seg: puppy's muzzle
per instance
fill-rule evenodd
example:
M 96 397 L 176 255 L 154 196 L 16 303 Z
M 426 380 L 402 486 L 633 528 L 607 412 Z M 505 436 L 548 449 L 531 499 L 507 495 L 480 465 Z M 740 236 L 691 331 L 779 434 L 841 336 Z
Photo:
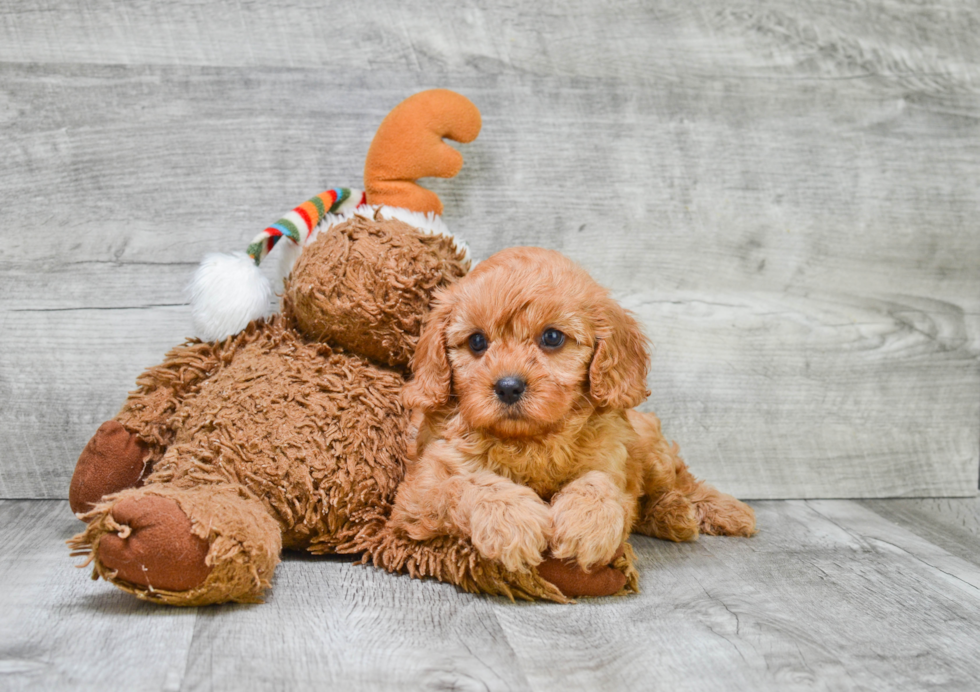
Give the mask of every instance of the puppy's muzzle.
M 522 378 L 510 376 L 499 379 L 494 386 L 494 390 L 499 400 L 507 405 L 511 405 L 520 400 L 524 393 L 526 388 L 526 383 Z

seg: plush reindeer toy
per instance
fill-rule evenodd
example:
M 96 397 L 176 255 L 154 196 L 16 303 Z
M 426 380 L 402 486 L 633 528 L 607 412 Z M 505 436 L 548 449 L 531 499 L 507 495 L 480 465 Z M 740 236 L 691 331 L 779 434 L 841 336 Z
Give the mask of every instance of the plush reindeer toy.
M 199 336 L 171 350 L 162 363 L 143 372 L 119 413 L 99 428 L 78 459 L 70 489 L 70 507 L 88 525 L 70 544 L 93 565 L 93 574 L 142 599 L 177 605 L 260 601 L 284 548 L 315 553 L 359 554 L 378 567 L 451 582 L 468 591 L 564 601 L 569 596 L 626 593 L 637 586 L 628 545 L 609 566 L 585 572 L 573 564 L 549 559 L 537 569 L 513 571 L 482 555 L 461 535 L 415 540 L 388 524 L 394 498 L 413 453 L 416 429 L 401 396 L 432 294 L 463 277 L 472 265 L 466 246 L 446 230 L 438 197 L 414 182 L 424 176 L 452 177 L 462 168 L 462 156 L 442 139 L 471 142 L 481 130 L 480 113 L 468 99 L 448 90 L 430 90 L 406 99 L 383 120 L 365 161 L 365 191 L 337 188 L 305 202 L 259 235 L 245 253 L 207 257 L 194 281 L 192 305 Z M 266 316 L 271 290 L 257 266 L 284 236 L 293 252 L 302 250 L 283 286 L 280 313 Z

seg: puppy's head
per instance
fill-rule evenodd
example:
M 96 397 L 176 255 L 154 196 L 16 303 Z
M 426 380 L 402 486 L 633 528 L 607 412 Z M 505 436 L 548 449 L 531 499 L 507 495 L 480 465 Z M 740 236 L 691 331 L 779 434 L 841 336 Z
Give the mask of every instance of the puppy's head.
M 502 437 L 525 437 L 560 429 L 567 415 L 577 406 L 632 408 L 646 399 L 647 343 L 635 319 L 615 302 L 580 266 L 556 252 L 537 248 L 514 248 L 500 252 L 482 263 L 460 281 L 437 294 L 422 332 L 413 361 L 414 377 L 403 394 L 407 406 L 432 411 L 451 405 L 454 396 L 466 425 Z

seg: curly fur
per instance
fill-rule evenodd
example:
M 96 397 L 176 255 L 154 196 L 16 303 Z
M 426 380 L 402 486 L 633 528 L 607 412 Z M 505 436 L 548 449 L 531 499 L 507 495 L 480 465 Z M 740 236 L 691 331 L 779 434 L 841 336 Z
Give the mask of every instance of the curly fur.
M 281 547 L 315 552 L 357 554 L 385 569 L 449 581 L 465 589 L 520 598 L 567 600 L 555 586 L 534 573 L 515 571 L 477 551 L 460 535 L 419 541 L 394 533 L 387 521 L 417 427 L 400 398 L 407 377 L 404 370 L 365 356 L 368 331 L 375 347 L 390 343 L 399 363 L 414 351 L 430 292 L 453 281 L 467 269 L 463 254 L 448 240 L 416 231 L 399 221 L 355 217 L 321 233 L 297 263 L 284 298 L 284 314 L 252 322 L 244 331 L 215 344 L 191 340 L 168 353 L 163 363 L 144 371 L 112 426 L 103 426 L 90 448 L 99 451 L 103 436 L 132 435 L 112 447 L 144 455 L 135 472 L 142 487 L 80 487 L 79 497 L 102 498 L 85 517 L 89 527 L 71 541 L 74 549 L 90 559 L 95 574 L 144 599 L 178 605 L 260 600 L 271 579 Z M 161 571 L 126 573 L 103 546 L 127 540 L 132 553 L 149 540 L 139 524 L 127 525 L 120 519 L 134 502 L 158 508 L 162 504 L 145 498 L 171 499 L 186 517 L 187 532 L 207 542 L 206 563 L 182 566 L 208 575 L 202 583 L 186 589 L 165 588 Z M 635 588 L 636 576 L 628 555 L 617 564 L 631 588 Z M 344 329 L 321 327 L 336 313 L 351 322 Z M 343 269 L 331 264 L 339 251 L 348 259 Z M 105 473 L 87 482 L 112 480 Z
M 482 263 L 465 278 L 438 293 L 413 359 L 414 378 L 403 394 L 407 404 L 424 410 L 416 457 L 398 491 L 392 516 L 393 526 L 418 541 L 446 534 L 470 538 L 482 555 L 516 571 L 526 571 L 540 563 L 548 549 L 553 557 L 574 558 L 586 570 L 609 562 L 633 529 L 671 540 L 693 540 L 700 531 L 748 536 L 755 532 L 754 514 L 748 506 L 693 478 L 674 447 L 664 441 L 657 417 L 630 410 L 646 399 L 647 352 L 645 338 L 637 322 L 577 265 L 557 252 L 534 248 L 511 248 Z M 495 383 L 514 376 L 527 385 L 518 402 L 507 404 L 495 392 Z M 541 336 L 550 328 L 563 333 L 564 344 L 548 348 Z M 469 338 L 480 333 L 489 345 L 482 351 L 473 351 Z

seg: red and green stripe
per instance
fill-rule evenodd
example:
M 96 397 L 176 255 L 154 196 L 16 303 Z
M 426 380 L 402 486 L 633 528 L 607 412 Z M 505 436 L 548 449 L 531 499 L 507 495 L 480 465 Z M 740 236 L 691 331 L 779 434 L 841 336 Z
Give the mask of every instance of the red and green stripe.
M 257 265 L 275 246 L 279 239 L 285 236 L 296 243 L 302 245 L 317 226 L 327 215 L 344 213 L 366 203 L 366 196 L 363 191 L 347 188 L 333 188 L 322 193 L 300 205 L 256 236 L 248 247 L 247 253 Z

